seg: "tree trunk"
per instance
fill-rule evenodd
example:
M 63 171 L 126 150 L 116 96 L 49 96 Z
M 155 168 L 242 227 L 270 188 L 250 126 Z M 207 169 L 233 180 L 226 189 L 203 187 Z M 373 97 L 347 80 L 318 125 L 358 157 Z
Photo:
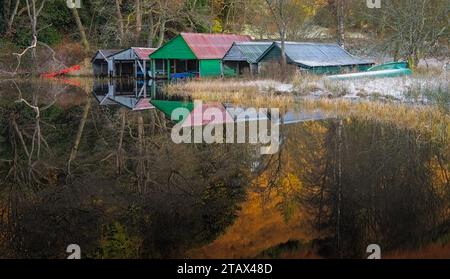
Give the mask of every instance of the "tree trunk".
M 337 11 L 338 31 L 338 44 L 343 48 L 345 48 L 345 12 L 344 1 L 346 0 L 336 0 Z
M 70 154 L 67 166 L 68 175 L 70 176 L 71 174 L 71 164 L 76 158 L 78 152 L 79 144 L 80 144 L 85 125 L 87 121 L 90 109 L 91 109 L 91 99 L 87 97 L 82 117 L 79 124 L 73 147 Z
M 37 36 L 37 18 L 38 16 L 36 8 L 36 1 L 34 0 L 32 2 L 32 12 L 29 11 L 29 14 L 31 22 L 32 36 L 33 38 L 32 45 L 36 46 L 38 41 Z M 37 71 L 37 56 L 36 47 L 33 47 L 31 51 L 33 62 L 33 72 L 36 73 Z
M 280 33 L 281 37 L 281 62 L 282 78 L 284 78 L 286 77 L 287 67 L 286 54 L 285 49 L 285 45 L 286 35 L 285 31 L 283 31 Z
M 135 0 L 136 19 L 136 34 L 135 38 L 136 44 L 139 44 L 140 37 L 142 29 L 142 18 L 141 5 L 140 0 Z
M 118 21 L 119 37 L 120 45 L 123 46 L 124 42 L 124 28 L 123 19 L 121 11 L 121 0 L 115 0 L 116 10 L 116 16 Z
M 72 8 L 72 13 L 76 22 L 77 26 L 79 30 L 81 42 L 83 45 L 86 51 L 89 51 L 89 43 L 86 36 L 85 29 L 82 23 L 78 13 L 77 8 Z
M 150 49 L 151 48 L 153 47 L 154 31 L 154 25 L 153 16 L 151 13 L 149 16 L 149 25 L 148 29 L 149 31 L 147 41 L 147 45 Z
M 7 25 L 7 29 L 6 34 L 10 34 L 12 30 L 12 26 L 14 21 L 14 19 L 17 13 L 20 1 L 21 0 L 16 0 L 16 3 L 12 12 L 10 16 L 10 18 Z
M 166 22 L 167 21 L 163 20 L 161 22 L 159 33 L 159 37 L 158 41 L 157 48 L 161 47 L 164 41 L 165 29 Z

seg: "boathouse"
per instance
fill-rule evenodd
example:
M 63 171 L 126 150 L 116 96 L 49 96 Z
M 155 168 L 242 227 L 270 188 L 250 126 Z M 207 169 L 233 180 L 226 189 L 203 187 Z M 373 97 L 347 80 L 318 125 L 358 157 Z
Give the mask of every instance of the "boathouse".
M 125 49 L 114 54 L 108 57 L 112 60 L 112 69 L 110 69 L 113 77 L 124 77 L 147 78 L 148 76 L 148 71 L 150 70 L 149 59 L 150 61 L 149 55 L 153 53 L 157 48 L 152 48 L 130 47 L 132 48 Z
M 211 77 L 223 75 L 222 59 L 234 42 L 244 41 L 248 41 L 252 40 L 249 36 L 229 34 L 215 34 L 193 33 L 181 33 L 175 37 L 150 55 L 153 76 L 157 78 L 162 78 L 173 79 L 191 77 Z
M 273 42 L 256 42 L 252 41 L 250 42 L 235 42 L 225 55 L 223 59 L 224 74 L 228 76 L 234 76 L 244 74 L 244 73 L 257 74 L 259 70 L 258 64 L 258 60 L 261 55 L 271 46 Z
M 109 82 L 94 82 L 93 90 L 93 94 L 101 106 L 121 106 L 134 111 L 141 110 L 146 110 L 155 108 L 150 102 L 151 96 L 147 92 L 148 86 L 146 81 L 140 80 L 136 80 L 128 82 L 119 82 L 116 80 L 109 80 Z
M 368 60 L 360 58 L 349 53 L 338 45 L 336 44 L 315 43 L 297 42 L 285 42 L 285 51 L 287 63 L 297 66 L 299 70 L 317 74 L 336 74 L 345 72 L 364 71 L 371 67 L 374 63 Z M 275 42 L 258 58 L 258 62 L 262 64 L 262 65 L 275 62 L 278 63 L 281 61 L 281 42 Z
M 91 60 L 93 72 L 93 75 L 99 77 L 104 77 L 112 75 L 112 72 L 110 71 L 113 67 L 111 56 L 121 51 L 122 50 L 114 49 L 99 49 L 95 54 Z

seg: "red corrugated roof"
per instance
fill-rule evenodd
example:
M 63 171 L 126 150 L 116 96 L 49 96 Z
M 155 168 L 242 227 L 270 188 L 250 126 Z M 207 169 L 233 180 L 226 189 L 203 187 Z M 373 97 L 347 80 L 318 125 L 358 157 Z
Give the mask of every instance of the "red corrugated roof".
M 181 126 L 182 127 L 188 127 L 201 126 L 209 124 L 215 125 L 229 123 L 234 123 L 232 116 L 230 114 L 221 103 L 206 103 L 194 107 L 194 108 L 191 112 L 186 118 Z
M 153 53 L 153 52 L 157 50 L 156 48 L 146 48 L 132 47 L 133 50 L 139 58 L 140 59 L 145 60 L 149 60 L 149 55 Z
M 229 49 L 232 45 L 234 41 L 235 42 L 251 41 L 251 37 L 246 35 L 224 34 L 216 34 L 194 33 L 181 33 L 181 35 L 186 42 L 194 53 L 198 59 L 222 59 L 225 54 Z

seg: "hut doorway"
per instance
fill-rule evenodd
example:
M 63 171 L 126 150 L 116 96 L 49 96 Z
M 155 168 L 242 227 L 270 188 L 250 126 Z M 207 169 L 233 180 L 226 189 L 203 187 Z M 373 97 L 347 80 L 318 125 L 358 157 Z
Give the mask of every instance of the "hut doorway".
M 95 76 L 103 77 L 108 76 L 108 63 L 104 60 L 96 60 L 92 63 L 93 67 L 93 71 Z
M 224 61 L 224 74 L 227 75 L 234 76 L 246 74 L 251 74 L 250 69 L 250 65 L 248 62 L 244 61 Z
M 134 77 L 135 75 L 135 63 L 133 60 L 132 62 L 128 61 L 117 61 L 117 60 L 114 62 L 115 66 L 115 75 L 121 77 Z

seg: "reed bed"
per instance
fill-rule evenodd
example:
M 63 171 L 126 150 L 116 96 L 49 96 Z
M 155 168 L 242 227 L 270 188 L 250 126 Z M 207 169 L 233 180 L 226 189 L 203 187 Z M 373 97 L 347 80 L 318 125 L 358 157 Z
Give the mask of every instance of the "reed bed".
M 189 97 L 195 99 L 200 99 L 204 101 L 213 101 L 230 103 L 256 107 L 276 107 L 280 108 L 292 105 L 294 101 L 292 94 L 282 94 L 286 93 L 285 84 L 274 81 L 256 80 L 257 81 L 229 80 L 225 81 L 221 80 L 201 80 L 170 84 L 166 86 L 166 93 L 183 97 Z
M 298 92 L 299 84 L 293 86 L 293 90 L 283 92 L 279 90 L 284 84 L 279 82 L 260 80 L 253 81 L 239 80 L 201 80 L 168 85 L 167 93 L 209 101 L 228 102 L 246 106 L 261 107 L 276 107 L 282 109 L 290 109 L 295 108 L 309 110 L 320 110 L 325 114 L 329 114 L 339 117 L 354 117 L 394 124 L 401 128 L 413 129 L 431 134 L 434 138 L 447 140 L 450 133 L 450 115 L 448 111 L 437 105 L 414 104 L 390 101 L 373 101 L 362 99 L 355 101 L 344 98 L 331 98 L 323 97 L 318 99 L 298 96 Z M 312 84 L 318 81 L 316 77 L 307 76 L 302 79 Z
M 422 132 L 429 133 L 435 140 L 444 140 L 448 141 L 448 137 L 450 134 L 450 115 L 434 106 L 428 105 L 418 105 L 390 102 L 384 102 L 364 101 L 356 102 L 344 99 L 329 99 L 324 98 L 316 100 L 308 99 L 302 100 L 301 107 L 308 110 L 318 110 L 335 115 L 337 117 L 356 117 L 360 119 L 364 119 L 377 121 L 394 124 L 401 128 L 413 129 Z

